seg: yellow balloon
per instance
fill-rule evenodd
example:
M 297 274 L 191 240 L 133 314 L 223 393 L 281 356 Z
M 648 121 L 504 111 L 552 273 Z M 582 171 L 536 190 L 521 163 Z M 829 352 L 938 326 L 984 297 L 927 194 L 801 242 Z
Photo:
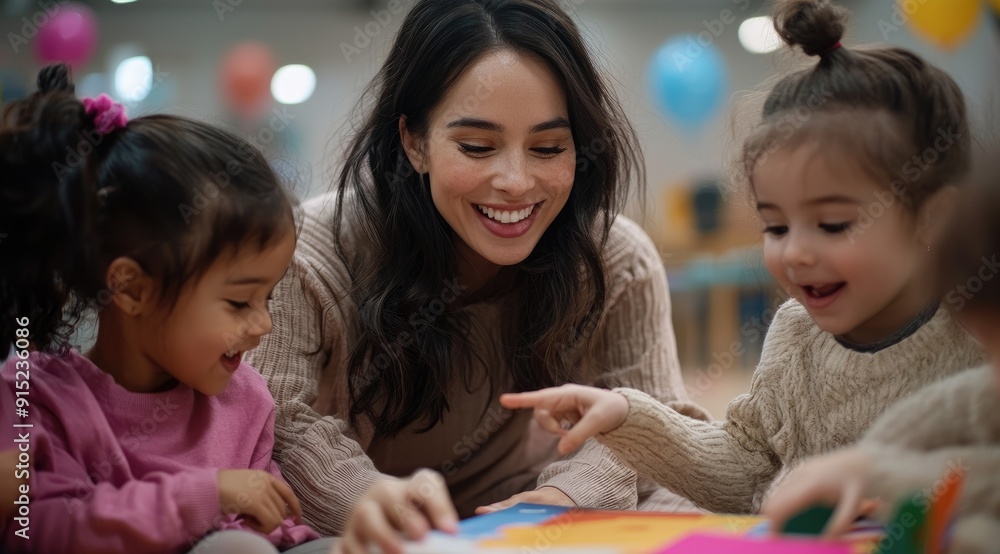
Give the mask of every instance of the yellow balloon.
M 898 0 L 898 8 L 907 19 L 912 29 L 920 35 L 945 48 L 955 48 L 963 40 L 969 36 L 981 17 L 981 0 Z M 1000 0 L 990 0 L 995 4 L 1000 4 Z

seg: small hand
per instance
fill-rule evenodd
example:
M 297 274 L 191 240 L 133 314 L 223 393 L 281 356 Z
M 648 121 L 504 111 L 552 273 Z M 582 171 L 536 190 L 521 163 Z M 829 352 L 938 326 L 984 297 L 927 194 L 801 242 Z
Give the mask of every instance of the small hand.
M 769 518 L 775 531 L 782 529 L 790 518 L 811 506 L 818 504 L 836 507 L 823 535 L 831 538 L 847 533 L 856 517 L 869 513 L 875 504 L 863 498 L 870 476 L 871 461 L 867 454 L 856 448 L 850 448 L 813 459 L 792 471 L 765 501 L 761 513 Z
M 220 502 L 223 513 L 243 515 L 249 527 L 261 533 L 268 534 L 280 525 L 286 517 L 292 516 L 298 519 L 301 515 L 301 507 L 293 492 L 287 484 L 264 470 L 219 470 L 217 478 Z
M 441 475 L 428 469 L 422 469 L 413 474 L 410 478 L 398 481 L 384 481 L 373 486 L 357 505 L 339 543 L 334 549 L 334 553 L 347 554 L 368 554 L 370 545 L 377 545 L 384 554 L 401 554 L 403 550 L 402 538 L 413 540 L 422 539 L 432 527 L 452 534 L 458 532 L 458 518 L 445 482 Z
M 625 420 L 629 411 L 628 401 L 623 395 L 603 389 L 573 384 L 567 384 L 562 386 L 531 392 L 501 395 L 500 403 L 509 409 L 534 408 L 534 418 L 542 429 L 561 436 L 558 446 L 560 454 L 565 455 L 582 446 L 586 440 L 598 434 L 609 432 L 619 427 Z M 567 431 L 562 422 L 566 422 L 571 426 Z
M 476 515 L 481 515 L 490 513 L 507 508 L 519 503 L 527 503 L 553 505 L 568 506 L 572 507 L 576 506 L 575 502 L 559 489 L 554 487 L 544 486 L 536 490 L 523 492 L 514 495 L 508 499 L 485 506 L 478 507 L 475 511 Z

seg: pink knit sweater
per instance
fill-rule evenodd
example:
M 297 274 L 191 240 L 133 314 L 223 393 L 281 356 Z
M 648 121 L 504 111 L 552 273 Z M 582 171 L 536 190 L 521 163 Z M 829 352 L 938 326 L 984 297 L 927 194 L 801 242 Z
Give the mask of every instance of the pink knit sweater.
M 221 514 L 216 475 L 220 469 L 261 469 L 281 478 L 278 468 L 271 458 L 275 406 L 264 381 L 254 369 L 244 364 L 236 370 L 227 389 L 217 396 L 205 396 L 182 384 L 162 393 L 133 393 L 122 388 L 85 357 L 72 350 L 64 358 L 33 352 L 30 357 L 29 396 L 30 443 L 34 468 L 31 474 L 27 540 L 15 533 L 24 528 L 15 521 L 6 522 L 3 535 L 4 552 L 143 553 L 183 553 L 207 533 L 219 529 L 249 529 L 241 519 Z M 275 546 L 286 547 L 318 537 L 314 531 L 289 519 L 267 537 Z M 2 369 L 3 387 L 12 388 L 16 369 L 12 358 Z M 4 412 L 14 410 L 4 402 Z

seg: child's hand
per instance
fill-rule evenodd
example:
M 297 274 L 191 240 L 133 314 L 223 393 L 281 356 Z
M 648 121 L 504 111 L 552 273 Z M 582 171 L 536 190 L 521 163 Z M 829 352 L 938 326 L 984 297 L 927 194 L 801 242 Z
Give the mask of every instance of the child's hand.
M 871 502 L 865 502 L 863 497 L 869 478 L 871 461 L 866 453 L 856 448 L 848 448 L 814 459 L 793 470 L 766 500 L 761 513 L 770 519 L 774 530 L 779 531 L 790 518 L 811 506 L 818 504 L 837 507 L 824 532 L 825 537 L 836 537 L 848 531 L 856 518 L 870 510 Z
M 568 384 L 532 392 L 500 395 L 500 403 L 508 409 L 534 408 L 534 418 L 544 430 L 562 436 L 557 447 L 562 456 L 569 453 L 583 445 L 586 440 L 598 434 L 609 432 L 619 427 L 625 420 L 629 411 L 628 401 L 623 395 L 607 390 L 573 384 Z M 562 421 L 567 421 L 573 426 L 568 430 L 563 428 Z
M 268 534 L 280 525 L 284 519 L 290 515 L 298 519 L 301 515 L 300 504 L 289 486 L 266 471 L 244 469 L 246 470 L 219 470 L 217 479 L 220 501 L 223 513 L 243 515 L 249 527 L 259 532 Z
M 333 551 L 345 554 L 367 554 L 369 545 L 377 545 L 384 554 L 402 554 L 403 548 L 400 534 L 411 540 L 418 540 L 424 537 L 432 527 L 451 533 L 458 532 L 458 518 L 444 480 L 438 473 L 423 468 L 407 479 L 399 481 L 384 481 L 375 485 L 358 503 L 339 544 Z
M 11 448 L 0 452 L 0 473 L 3 477 L 0 480 L 0 525 L 8 518 L 15 514 L 15 507 L 14 503 L 20 495 L 19 488 L 24 481 L 20 480 L 14 478 L 15 469 L 18 462 L 18 449 Z
M 556 487 L 548 486 L 543 486 L 535 490 L 518 493 L 505 500 L 494 503 L 487 506 L 481 506 L 476 508 L 475 513 L 477 515 L 487 514 L 513 506 L 519 503 L 527 503 L 551 505 L 576 507 L 577 505 L 571 498 Z

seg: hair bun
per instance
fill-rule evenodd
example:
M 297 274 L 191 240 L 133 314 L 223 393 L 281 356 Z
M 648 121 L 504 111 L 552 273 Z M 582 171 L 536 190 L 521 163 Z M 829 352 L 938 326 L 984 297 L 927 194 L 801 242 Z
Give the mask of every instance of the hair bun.
M 847 10 L 827 0 L 776 0 L 774 7 L 774 26 L 780 37 L 791 47 L 800 46 L 805 54 L 812 56 L 822 55 L 831 51 L 843 36 L 848 14 Z
M 60 63 L 47 66 L 40 71 L 37 78 L 37 83 L 38 91 L 43 94 L 54 92 L 62 92 L 75 93 L 75 87 L 71 77 L 69 68 L 64 64 Z

